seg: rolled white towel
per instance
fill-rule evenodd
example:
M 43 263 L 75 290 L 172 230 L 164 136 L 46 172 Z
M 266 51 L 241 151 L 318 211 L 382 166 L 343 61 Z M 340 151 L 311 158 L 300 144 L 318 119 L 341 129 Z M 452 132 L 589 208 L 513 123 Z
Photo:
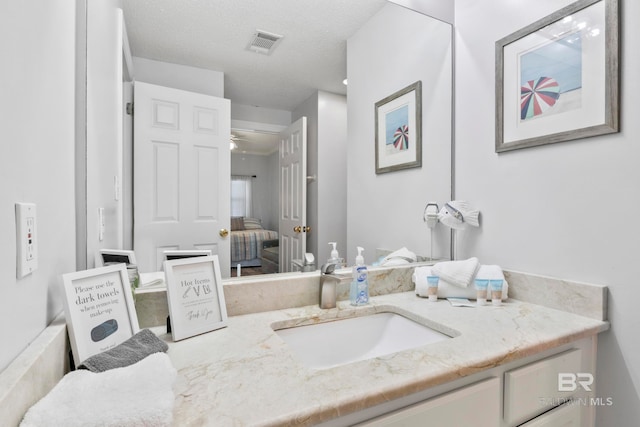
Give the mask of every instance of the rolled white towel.
M 454 285 L 445 280 L 440 277 L 438 287 L 437 294 L 439 298 L 464 298 L 475 299 L 476 295 L 475 287 L 469 287 L 465 288 Z M 424 267 L 417 267 L 414 271 L 412 279 L 415 284 L 415 293 L 421 297 L 428 297 L 428 289 L 427 276 L 432 275 L 432 266 L 426 266 Z
M 480 266 L 478 259 L 479 258 L 473 257 L 466 260 L 441 262 L 434 265 L 432 269 L 433 274 L 439 276 L 441 280 L 445 280 L 451 284 L 461 287 L 469 287 L 473 280 Z
M 172 386 L 178 374 L 165 353 L 155 353 L 132 365 L 97 373 L 86 370 L 77 370 L 66 374 L 49 393 L 26 412 L 20 427 L 50 426 L 80 427 L 95 426 L 171 426 L 174 397 Z
M 493 280 L 500 279 L 505 280 L 502 268 L 497 265 L 481 265 L 476 274 L 474 278 L 482 279 L 486 279 Z
M 461 298 L 476 299 L 476 291 L 475 286 L 471 286 L 464 288 L 454 285 L 440 277 L 437 294 L 439 298 Z M 415 284 L 415 291 L 416 295 L 426 298 L 428 289 L 427 276 L 432 275 L 433 271 L 431 266 L 425 266 L 423 267 L 416 267 L 413 274 L 412 279 Z M 496 266 L 483 266 L 481 265 L 475 278 L 492 279 L 503 279 L 503 299 L 508 299 L 508 284 L 504 276 L 500 267 Z

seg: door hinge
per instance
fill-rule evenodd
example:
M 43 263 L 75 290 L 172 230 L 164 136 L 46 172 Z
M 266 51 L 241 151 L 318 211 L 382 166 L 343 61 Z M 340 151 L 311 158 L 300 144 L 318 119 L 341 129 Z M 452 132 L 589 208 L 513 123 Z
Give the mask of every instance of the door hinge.
M 134 113 L 134 105 L 132 102 L 128 102 L 126 105 L 126 113 L 129 115 L 133 115 Z

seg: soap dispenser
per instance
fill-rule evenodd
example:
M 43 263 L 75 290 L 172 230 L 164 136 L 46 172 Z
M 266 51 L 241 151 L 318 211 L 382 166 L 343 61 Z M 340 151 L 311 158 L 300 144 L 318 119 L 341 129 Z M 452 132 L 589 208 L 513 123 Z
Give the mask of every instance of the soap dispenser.
M 369 296 L 368 273 L 362 253 L 365 250 L 361 247 L 357 247 L 358 253 L 356 257 L 355 265 L 353 268 L 353 279 L 350 290 L 350 304 L 356 306 L 365 305 L 369 303 Z
M 331 251 L 330 256 L 327 262 L 329 264 L 334 264 L 336 265 L 336 269 L 344 267 L 344 259 L 340 258 L 339 254 L 337 250 L 337 242 L 329 242 L 328 244 L 333 246 L 331 247 L 333 247 Z

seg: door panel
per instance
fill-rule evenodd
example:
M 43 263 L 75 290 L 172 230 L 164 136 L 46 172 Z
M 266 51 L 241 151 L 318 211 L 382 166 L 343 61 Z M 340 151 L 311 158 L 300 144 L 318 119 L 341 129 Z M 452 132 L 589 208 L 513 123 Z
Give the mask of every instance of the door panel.
M 280 174 L 280 218 L 279 222 L 280 244 L 280 272 L 297 271 L 292 265 L 292 260 L 302 260 L 306 249 L 306 162 L 307 128 L 306 117 L 302 117 L 281 133 L 280 138 L 279 160 Z
M 144 272 L 160 270 L 163 250 L 174 249 L 210 249 L 219 256 L 222 277 L 228 277 L 230 268 L 229 239 L 219 236 L 219 230 L 230 226 L 229 206 L 230 202 L 230 107 L 229 100 L 140 82 L 135 83 L 134 152 L 134 247 L 140 270 Z

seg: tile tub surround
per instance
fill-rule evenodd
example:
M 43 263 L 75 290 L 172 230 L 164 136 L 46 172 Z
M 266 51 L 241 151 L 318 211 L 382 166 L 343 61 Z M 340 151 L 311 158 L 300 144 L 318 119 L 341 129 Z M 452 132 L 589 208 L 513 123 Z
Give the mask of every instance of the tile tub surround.
M 176 386 L 176 406 L 174 410 L 174 424 L 182 425 L 311 425 L 401 397 L 593 335 L 608 329 L 608 323 L 594 319 L 511 299 L 499 307 L 455 308 L 444 300 L 430 303 L 410 292 L 373 297 L 371 305 L 357 308 L 344 301 L 339 302 L 337 309 L 321 310 L 317 305 L 230 317 L 227 328 L 174 343 L 168 335 L 161 335 L 169 344 L 169 355 L 179 374 Z M 291 326 L 384 311 L 394 311 L 455 337 L 420 348 L 324 370 L 312 370 L 301 364 L 283 340 L 272 330 L 272 325 Z

